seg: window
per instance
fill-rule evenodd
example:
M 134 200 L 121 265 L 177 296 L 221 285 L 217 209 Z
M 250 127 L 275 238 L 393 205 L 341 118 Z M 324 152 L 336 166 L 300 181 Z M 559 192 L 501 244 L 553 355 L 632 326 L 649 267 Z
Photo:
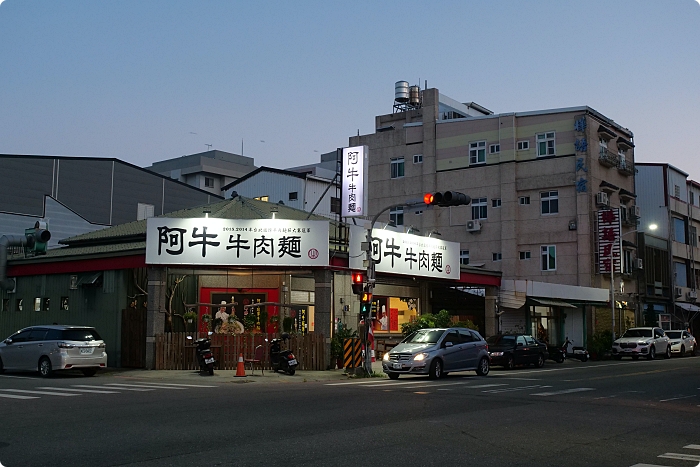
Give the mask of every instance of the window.
M 542 156 L 546 156 L 555 155 L 555 132 L 548 132 L 546 133 L 538 134 L 536 138 L 537 139 L 538 157 Z
M 423 162 L 423 155 L 421 154 L 415 154 L 417 155 L 413 155 L 413 163 L 415 164 L 419 164 Z
M 689 204 L 694 205 L 695 203 L 695 193 L 692 191 L 690 191 L 689 194 Z
M 676 185 L 674 185 L 674 197 L 679 198 L 680 198 L 680 186 Z
M 424 210 L 417 210 L 413 213 L 416 215 L 422 215 L 423 211 Z
M 390 163 L 391 171 L 391 178 L 393 179 L 400 178 L 404 177 L 404 157 L 398 158 L 392 158 Z
M 499 198 L 495 199 L 492 199 L 492 206 L 493 208 L 497 208 L 501 207 L 501 199 Z
M 556 246 L 554 245 L 541 246 L 541 259 L 542 261 L 541 266 L 543 271 L 552 271 L 556 270 Z
M 289 195 L 288 199 L 291 201 L 295 201 L 298 200 L 298 192 L 290 192 Z
M 340 214 L 341 212 L 341 205 L 340 198 L 335 197 L 331 197 L 330 202 L 330 209 L 332 213 Z
M 602 153 L 607 152 L 607 142 L 606 140 L 601 138 L 602 139 L 599 139 L 600 152 Z
M 253 199 L 266 202 L 269 202 L 269 196 L 267 195 L 262 196 L 256 197 Z
M 23 311 L 23 299 L 16 299 L 16 305 L 15 310 L 18 311 Z
M 469 263 L 469 250 L 460 250 L 460 264 L 464 265 L 468 265 Z
M 518 141 L 517 144 L 517 150 L 529 150 L 529 141 L 525 140 L 523 141 Z
M 36 312 L 40 312 L 41 310 L 41 298 L 37 297 L 34 300 L 34 311 Z
M 486 141 L 476 142 L 470 143 L 470 148 L 469 152 L 470 160 L 470 164 L 476 164 L 485 163 Z
M 489 147 L 489 153 L 491 154 L 495 154 L 500 153 L 500 144 L 491 144 Z
M 530 203 L 530 197 L 528 196 L 523 196 L 519 197 L 519 204 L 522 205 L 529 205 Z
M 623 253 L 624 258 L 623 265 L 623 273 L 626 274 L 632 274 L 633 272 L 633 258 L 632 251 L 630 250 L 624 250 Z
M 693 247 L 698 245 L 697 239 L 698 240 L 696 227 L 692 226 L 689 229 L 689 237 L 690 243 Z
M 50 298 L 47 297 L 43 299 L 43 305 L 42 307 L 43 311 L 50 311 Z
M 673 218 L 674 241 L 685 244 L 686 243 L 685 220 L 677 218 Z
M 214 179 L 210 177 L 204 177 L 204 184 L 206 188 L 213 188 L 214 186 Z
M 141 220 L 149 218 L 154 217 L 154 205 L 142 203 L 137 203 L 137 220 Z
M 68 311 L 69 309 L 69 299 L 67 296 L 63 296 L 62 298 L 61 296 L 60 309 L 64 311 Z
M 404 219 L 403 206 L 399 206 L 390 210 L 390 220 L 394 222 L 396 224 L 395 225 L 399 226 L 404 224 Z
M 681 287 L 688 287 L 687 272 L 687 267 L 685 262 L 680 262 L 674 261 L 675 285 Z
M 548 214 L 554 214 L 558 213 L 558 191 L 549 191 L 540 193 L 541 201 L 541 214 L 545 215 Z
M 531 259 L 531 252 L 529 251 L 521 251 L 519 252 L 520 258 L 520 260 L 524 260 Z
M 487 219 L 487 198 L 476 198 L 472 200 L 472 220 Z
M 492 253 L 492 260 L 495 262 L 501 261 L 502 257 L 502 254 L 500 253 Z

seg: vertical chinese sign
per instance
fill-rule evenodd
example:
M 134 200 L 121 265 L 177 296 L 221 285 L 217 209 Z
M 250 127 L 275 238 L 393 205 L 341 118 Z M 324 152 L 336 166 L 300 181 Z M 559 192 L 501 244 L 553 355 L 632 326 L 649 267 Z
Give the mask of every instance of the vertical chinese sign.
M 597 211 L 597 219 L 598 229 L 597 233 L 598 243 L 598 267 L 601 274 L 611 272 L 611 258 L 614 263 L 614 272 L 621 273 L 621 252 L 620 241 L 621 231 L 620 214 L 619 209 L 607 209 Z
M 368 192 L 366 188 L 366 183 L 368 175 L 368 146 L 357 146 L 342 149 L 342 192 L 341 215 L 344 217 L 355 217 L 367 215 Z

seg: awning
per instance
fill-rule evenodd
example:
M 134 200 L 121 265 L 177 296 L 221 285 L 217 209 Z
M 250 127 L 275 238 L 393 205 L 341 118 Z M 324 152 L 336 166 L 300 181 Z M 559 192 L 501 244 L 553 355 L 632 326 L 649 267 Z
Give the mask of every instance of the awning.
M 77 285 L 85 287 L 96 286 L 98 285 L 103 273 L 102 272 L 98 272 L 92 274 L 84 275 L 78 280 Z
M 687 311 L 692 312 L 700 312 L 700 307 L 697 306 L 689 303 L 681 302 L 676 302 L 675 305 Z
M 564 301 L 552 299 L 536 298 L 532 298 L 528 297 L 528 300 L 540 305 L 547 306 L 553 306 L 565 308 L 576 308 L 576 306 Z

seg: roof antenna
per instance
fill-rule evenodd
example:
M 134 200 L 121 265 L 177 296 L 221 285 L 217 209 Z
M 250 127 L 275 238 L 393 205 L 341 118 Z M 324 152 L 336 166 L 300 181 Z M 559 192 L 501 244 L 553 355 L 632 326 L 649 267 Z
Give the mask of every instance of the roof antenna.
M 357 134 L 358 138 L 360 135 L 360 131 L 358 128 Z
M 206 144 L 205 142 L 205 146 L 207 146 L 207 150 L 210 150 L 212 146 L 212 144 Z

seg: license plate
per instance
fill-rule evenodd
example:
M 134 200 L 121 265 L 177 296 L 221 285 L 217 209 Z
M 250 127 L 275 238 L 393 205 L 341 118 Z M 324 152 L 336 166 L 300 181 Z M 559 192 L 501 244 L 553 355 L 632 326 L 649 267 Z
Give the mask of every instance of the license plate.
M 80 348 L 80 353 L 83 354 L 92 354 L 94 350 L 94 348 L 90 347 L 88 348 Z
M 296 359 L 293 359 L 288 361 L 288 365 L 297 365 L 297 363 L 298 363 Z
M 205 363 L 207 364 L 216 362 L 215 361 L 215 360 L 212 356 L 212 358 L 205 359 Z
M 402 368 L 402 364 L 400 363 L 393 363 L 393 369 L 400 369 Z

